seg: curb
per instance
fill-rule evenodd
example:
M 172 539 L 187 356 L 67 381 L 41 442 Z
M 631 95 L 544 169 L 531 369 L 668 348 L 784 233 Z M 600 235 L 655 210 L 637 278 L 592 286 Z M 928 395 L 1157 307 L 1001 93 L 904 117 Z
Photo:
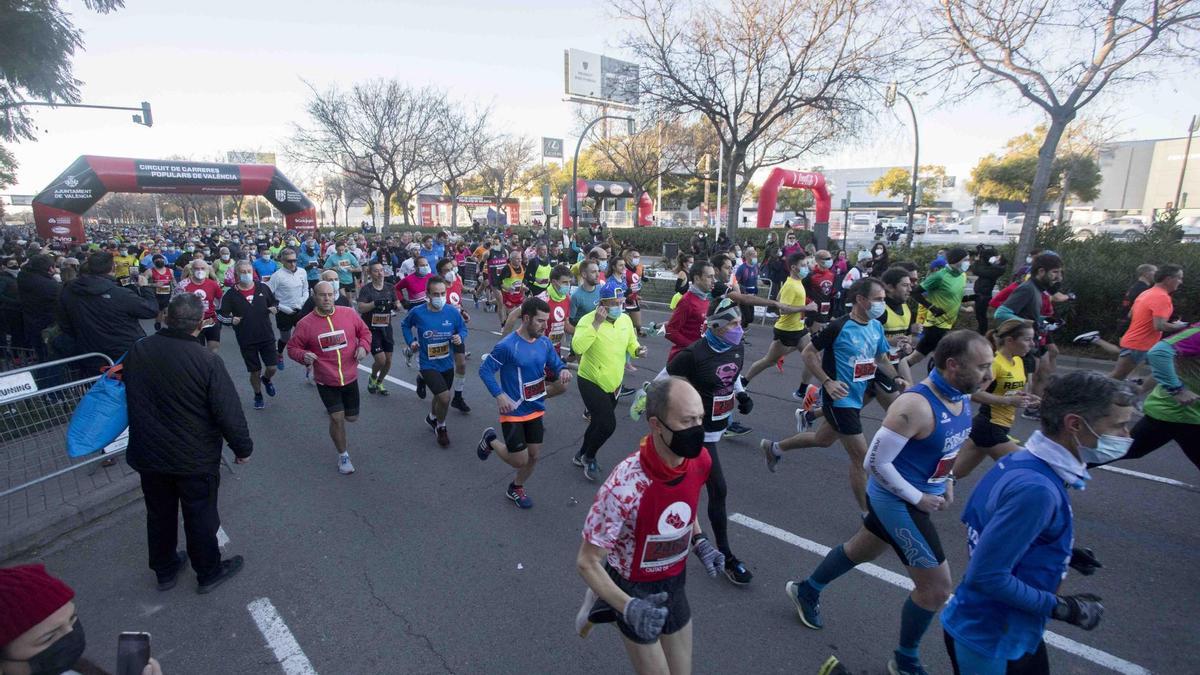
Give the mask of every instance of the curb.
M 131 473 L 120 480 L 48 510 L 29 520 L 5 531 L 0 539 L 0 562 L 23 556 L 52 543 L 58 539 L 105 517 L 142 498 L 138 473 Z

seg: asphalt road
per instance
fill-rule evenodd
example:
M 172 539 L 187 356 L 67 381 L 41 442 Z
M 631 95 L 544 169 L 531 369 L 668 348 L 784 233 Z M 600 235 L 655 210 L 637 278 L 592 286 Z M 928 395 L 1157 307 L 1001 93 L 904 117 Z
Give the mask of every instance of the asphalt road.
M 519 511 L 503 495 L 512 472 L 495 457 L 481 464 L 473 452 L 482 428 L 496 424 L 496 410 L 475 374 L 468 375 L 467 396 L 475 410 L 467 417 L 451 409 L 451 448 L 441 449 L 421 420 L 429 406 L 398 385 L 387 399 L 364 394 L 363 415 L 348 433 L 357 474 L 339 476 L 322 406 L 295 363 L 276 377 L 279 394 L 255 412 L 232 333 L 228 331 L 221 352 L 239 387 L 256 445 L 252 461 L 222 474 L 221 505 L 227 553 L 246 556 L 244 572 L 208 596 L 196 595 L 190 570 L 173 591 L 158 593 L 145 559 L 144 513 L 140 503 L 40 553 L 38 557 L 74 587 L 89 639 L 88 655 L 102 665 L 114 664 L 118 631 L 151 631 L 154 651 L 168 673 L 610 673 L 630 670 L 616 630 L 606 625 L 580 640 L 571 627 L 584 588 L 573 567 L 581 526 L 598 484 L 587 482 L 569 460 L 583 435 L 582 404 L 574 389 L 550 402 L 544 455 L 528 488 L 536 507 Z M 904 591 L 886 579 L 905 571 L 890 552 L 876 561 L 882 570 L 855 571 L 832 584 L 823 595 L 825 630 L 803 628 L 782 590 L 787 579 L 803 579 L 819 561 L 820 546 L 834 546 L 854 533 L 859 521 L 847 481 L 847 457 L 840 448 L 791 452 L 772 475 L 758 453 L 758 439 L 792 434 L 798 357 L 792 356 L 783 375 L 771 368 L 750 386 L 757 407 L 745 421 L 756 433 L 720 445 L 728 481 L 732 547 L 756 575 L 747 588 L 706 577 L 690 559 L 688 591 L 694 615 L 696 673 L 813 673 L 827 656 L 835 653 L 857 673 L 883 673 L 895 643 Z M 1064 592 L 1094 592 L 1105 598 L 1106 620 L 1092 632 L 1052 622 L 1066 649 L 1050 648 L 1055 673 L 1194 672 L 1200 657 L 1200 573 L 1198 569 L 1200 490 L 1099 470 L 1085 492 L 1073 493 L 1077 544 L 1093 547 L 1105 567 L 1090 579 L 1070 574 Z M 957 581 L 967 561 L 960 508 L 982 470 L 959 485 L 959 501 L 935 518 Z M 1195 470 L 1174 446 L 1120 467 L 1196 486 L 1200 482 Z M 631 422 L 623 400 L 618 431 L 599 454 L 606 471 L 634 450 L 646 424 Z M 472 325 L 470 374 L 495 340 L 496 315 L 478 312 Z M 937 623 L 927 635 L 921 654 L 933 674 L 950 672 Z M 649 379 L 663 365 L 668 342 L 646 338 L 650 353 L 627 384 Z M 748 362 L 766 350 L 770 328 L 755 326 L 749 333 Z M 873 405 L 864 414 L 868 434 L 874 433 L 882 413 Z M 415 375 L 399 356 L 393 375 L 411 383 Z M 1017 436 L 1032 432 L 1031 423 L 1020 421 Z

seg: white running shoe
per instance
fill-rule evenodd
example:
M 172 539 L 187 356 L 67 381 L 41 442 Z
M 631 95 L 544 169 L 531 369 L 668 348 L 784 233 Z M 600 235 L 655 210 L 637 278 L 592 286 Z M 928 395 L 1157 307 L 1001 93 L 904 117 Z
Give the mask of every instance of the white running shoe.
M 338 468 L 339 473 L 343 475 L 348 475 L 354 473 L 355 469 L 348 454 L 339 455 Z

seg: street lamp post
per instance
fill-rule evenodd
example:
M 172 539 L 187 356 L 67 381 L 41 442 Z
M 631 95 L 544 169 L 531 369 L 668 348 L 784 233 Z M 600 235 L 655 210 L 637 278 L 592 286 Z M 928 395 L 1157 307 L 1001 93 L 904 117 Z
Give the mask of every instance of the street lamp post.
M 908 106 L 913 121 L 914 143 L 914 153 L 911 190 L 908 207 L 907 220 L 906 246 L 911 247 L 912 243 L 917 195 L 919 164 L 919 132 L 915 110 L 909 98 L 898 90 L 898 83 L 892 81 L 885 94 L 885 103 L 889 108 L 893 106 L 898 95 Z
M 153 121 L 150 103 L 143 101 L 139 107 L 114 106 L 33 101 L 33 102 L 18 101 L 0 105 L 0 110 L 22 107 L 53 107 L 98 109 L 111 110 L 123 110 L 139 112 L 142 114 L 132 116 L 132 122 L 149 127 L 153 127 Z
M 588 124 L 578 138 L 576 147 L 574 153 L 572 165 L 572 178 L 570 187 L 572 198 L 572 207 L 573 229 L 578 229 L 578 195 L 576 187 L 577 181 L 578 158 L 582 142 L 592 127 L 599 122 L 606 119 L 621 119 L 626 120 L 629 125 L 629 130 L 632 135 L 634 121 L 633 117 L 613 115 L 601 115 Z

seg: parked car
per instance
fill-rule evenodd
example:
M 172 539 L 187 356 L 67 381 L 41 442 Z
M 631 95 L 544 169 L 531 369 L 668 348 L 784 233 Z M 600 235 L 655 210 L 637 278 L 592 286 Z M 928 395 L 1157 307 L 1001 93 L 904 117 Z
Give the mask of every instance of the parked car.
M 1181 218 L 1179 223 L 1183 229 L 1183 241 L 1192 242 L 1200 241 L 1200 216 L 1191 216 Z
M 1150 220 L 1142 216 L 1121 216 L 1106 219 L 1096 224 L 1082 227 L 1075 230 L 1077 236 L 1085 238 L 1100 234 L 1108 234 L 1118 238 L 1129 238 L 1144 233 Z
M 975 233 L 993 236 L 1016 235 L 1021 231 L 1019 226 L 1013 227 L 1004 215 L 986 215 L 971 216 L 956 223 L 946 225 L 946 232 L 962 235 Z

